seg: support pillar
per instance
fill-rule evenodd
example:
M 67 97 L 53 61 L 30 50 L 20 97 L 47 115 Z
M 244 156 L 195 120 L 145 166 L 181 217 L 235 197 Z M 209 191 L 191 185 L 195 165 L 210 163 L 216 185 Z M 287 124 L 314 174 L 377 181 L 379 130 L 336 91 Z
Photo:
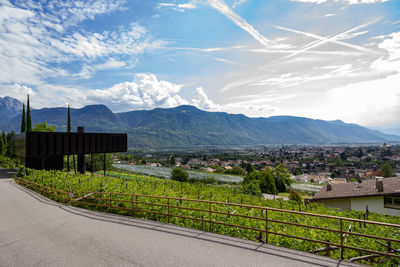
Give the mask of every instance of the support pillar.
M 84 153 L 80 153 L 79 155 L 78 153 L 77 166 L 78 172 L 82 174 L 85 174 L 86 170 L 85 158 L 85 154 Z M 84 133 L 84 127 L 77 127 L 77 131 L 78 135 Z

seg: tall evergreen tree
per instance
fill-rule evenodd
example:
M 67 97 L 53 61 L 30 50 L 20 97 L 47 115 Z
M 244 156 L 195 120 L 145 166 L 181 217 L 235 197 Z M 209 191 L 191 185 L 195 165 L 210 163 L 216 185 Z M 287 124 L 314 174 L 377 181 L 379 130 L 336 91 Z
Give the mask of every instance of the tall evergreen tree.
M 27 125 L 25 113 L 25 104 L 23 103 L 22 117 L 21 124 L 21 133 L 27 132 L 26 131 L 26 125 Z
M 32 123 L 31 119 L 30 104 L 29 96 L 28 94 L 27 105 L 27 125 L 26 130 L 27 132 L 32 130 Z

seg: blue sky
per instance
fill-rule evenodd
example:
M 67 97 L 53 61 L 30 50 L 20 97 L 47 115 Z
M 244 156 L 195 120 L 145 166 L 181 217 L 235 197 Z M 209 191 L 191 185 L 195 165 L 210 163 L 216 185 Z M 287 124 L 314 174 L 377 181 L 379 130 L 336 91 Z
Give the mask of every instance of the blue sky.
M 35 108 L 71 105 L 76 108 L 91 104 L 106 104 L 115 112 L 190 104 L 205 110 L 244 114 L 253 117 L 279 115 L 291 115 L 330 120 L 339 119 L 368 126 L 392 127 L 400 124 L 400 1 L 396 0 L 186 0 L 145 0 L 117 1 L 101 0 L 79 1 L 12 1 L 0 0 L 0 96 L 12 96 L 24 101 L 27 92 L 31 95 L 32 104 Z

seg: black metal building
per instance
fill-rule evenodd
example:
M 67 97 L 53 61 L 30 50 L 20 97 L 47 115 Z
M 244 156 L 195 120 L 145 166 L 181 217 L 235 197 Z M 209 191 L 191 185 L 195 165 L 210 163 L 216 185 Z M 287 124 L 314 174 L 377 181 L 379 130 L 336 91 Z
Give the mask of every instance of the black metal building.
M 85 154 L 106 153 L 123 152 L 127 152 L 127 134 L 117 133 L 85 133 L 83 127 L 78 127 L 78 131 L 69 133 L 63 132 L 28 132 L 16 135 L 14 140 L 16 154 L 27 168 L 52 170 L 53 169 L 62 170 L 64 155 L 78 155 L 78 172 L 85 173 Z

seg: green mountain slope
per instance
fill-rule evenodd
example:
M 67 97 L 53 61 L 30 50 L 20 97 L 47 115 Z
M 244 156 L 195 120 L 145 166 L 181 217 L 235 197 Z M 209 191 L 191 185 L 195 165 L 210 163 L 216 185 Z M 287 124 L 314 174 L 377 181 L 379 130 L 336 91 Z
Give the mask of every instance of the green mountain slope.
M 341 143 L 364 143 L 400 141 L 400 136 L 388 135 L 354 124 L 347 124 L 340 121 L 327 121 L 288 116 L 278 116 L 266 118 L 250 118 L 240 114 L 229 114 L 221 112 L 208 112 L 200 110 L 192 106 L 181 106 L 175 108 L 133 111 L 121 113 L 114 113 L 104 105 L 93 105 L 78 109 L 71 109 L 71 114 L 73 129 L 77 126 L 84 126 L 87 132 L 128 132 L 129 147 L 188 147 L 204 145 L 243 145 L 266 144 L 318 144 Z M 57 125 L 57 131 L 65 131 L 67 108 L 46 108 L 32 111 L 33 123 L 45 121 L 49 124 Z M 4 130 L 18 130 L 20 118 L 16 116 L 0 128 Z

